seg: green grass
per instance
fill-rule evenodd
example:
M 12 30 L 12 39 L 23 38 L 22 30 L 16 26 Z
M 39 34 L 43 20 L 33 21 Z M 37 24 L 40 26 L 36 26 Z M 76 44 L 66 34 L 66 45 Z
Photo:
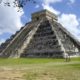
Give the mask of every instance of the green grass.
M 13 65 L 26 64 L 39 64 L 43 63 L 56 62 L 65 62 L 65 59 L 60 59 L 46 58 L 0 58 L 0 65 Z M 80 61 L 80 57 L 76 58 L 71 58 L 71 61 Z
M 18 65 L 25 64 L 23 65 L 30 64 L 40 64 L 52 62 L 65 62 L 65 59 L 60 59 L 46 58 L 0 58 L 0 65 L 7 65 L 5 66 L 10 65 Z M 78 58 L 71 58 L 71 61 L 80 61 L 80 57 Z
M 61 59 L 45 58 L 25 58 L 11 59 L 12 58 L 4 59 L 0 58 L 0 80 L 2 80 L 2 78 L 5 78 L 5 80 L 10 80 L 8 79 L 13 80 L 13 79 L 16 80 L 80 80 L 80 62 L 79 64 L 80 60 L 80 56 L 79 58 L 71 58 L 71 61 L 69 62 L 65 62 L 65 59 Z M 1 74 L 5 75 L 6 76 L 1 76 Z M 6 77 L 8 76 L 9 78 Z M 15 73 L 15 77 L 14 75 Z
M 13 59 L 9 58 L 7 59 L 3 58 L 5 59 L 1 58 L 0 59 L 0 65 L 14 65 L 27 64 L 39 64 L 53 62 L 63 62 L 65 60 L 63 59 L 58 59 L 46 58 L 23 58 Z
M 77 58 L 71 58 L 72 61 L 80 61 L 80 57 L 75 57 Z

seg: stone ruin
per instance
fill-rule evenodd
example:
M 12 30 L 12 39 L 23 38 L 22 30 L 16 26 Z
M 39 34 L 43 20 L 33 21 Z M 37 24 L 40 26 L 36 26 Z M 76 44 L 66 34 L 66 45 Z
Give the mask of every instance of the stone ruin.
M 18 31 L 3 43 L 1 44 L 0 49 L 0 56 L 3 57 L 7 57 L 5 58 L 12 57 L 17 57 L 15 58 L 24 57 L 42 57 L 59 58 L 64 58 L 67 53 L 70 56 L 80 56 L 80 42 L 68 31 L 58 22 L 58 19 L 56 15 L 52 13 L 47 10 L 41 10 L 43 11 L 36 12 L 32 14 L 32 21 L 27 23 L 27 24 Z

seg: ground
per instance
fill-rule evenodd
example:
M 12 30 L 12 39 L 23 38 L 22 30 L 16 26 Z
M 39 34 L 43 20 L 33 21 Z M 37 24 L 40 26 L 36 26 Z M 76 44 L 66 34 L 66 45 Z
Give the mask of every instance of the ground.
M 72 58 L 71 61 L 67 62 L 66 63 L 65 59 L 54 59 L 46 58 L 48 59 L 42 58 L 43 59 L 39 58 L 40 59 L 36 58 L 26 58 L 28 59 L 24 58 L 26 59 L 0 59 L 0 80 L 80 80 L 80 58 Z

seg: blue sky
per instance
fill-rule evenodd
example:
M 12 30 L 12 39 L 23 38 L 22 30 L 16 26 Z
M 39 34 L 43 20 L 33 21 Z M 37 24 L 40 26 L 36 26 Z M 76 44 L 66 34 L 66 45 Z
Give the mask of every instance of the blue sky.
M 52 12 L 56 14 L 58 17 L 58 22 L 60 22 L 67 30 L 71 32 L 71 34 L 73 34 L 76 38 L 77 39 L 80 41 L 80 0 L 36 0 L 37 2 L 38 3 L 34 4 L 28 2 L 26 6 L 23 8 L 21 13 L 17 12 L 17 8 L 9 7 L 5 6 L 7 7 L 3 6 L 3 2 L 0 6 L 0 45 L 3 42 L 18 30 L 26 23 L 30 21 L 31 21 L 31 14 L 35 12 L 43 9 L 47 9 Z M 7 0 L 10 1 L 12 3 L 11 1 L 14 1 L 12 0 Z M 5 0 L 3 0 L 4 3 Z

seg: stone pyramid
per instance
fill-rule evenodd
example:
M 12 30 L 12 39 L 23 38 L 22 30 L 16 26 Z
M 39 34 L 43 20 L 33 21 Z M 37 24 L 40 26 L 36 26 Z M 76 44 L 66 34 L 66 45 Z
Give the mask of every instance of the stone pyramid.
M 69 32 L 59 23 L 58 24 L 57 17 L 56 15 L 52 13 L 47 10 L 41 10 L 43 11 L 36 12 L 32 14 L 32 21 L 28 23 L 13 35 L 10 38 L 5 41 L 5 43 L 2 43 L 0 47 L 0 56 L 3 57 L 45 57 L 60 58 L 64 58 L 67 53 L 70 56 L 80 56 L 80 42 Z

